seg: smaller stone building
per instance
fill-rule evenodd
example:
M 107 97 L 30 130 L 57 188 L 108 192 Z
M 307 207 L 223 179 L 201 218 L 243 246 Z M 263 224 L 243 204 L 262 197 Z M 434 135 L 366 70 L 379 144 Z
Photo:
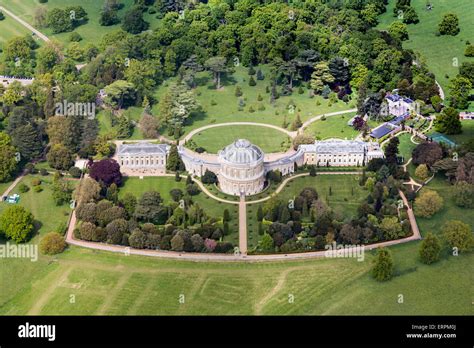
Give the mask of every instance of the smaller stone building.
M 141 143 L 127 144 L 122 144 L 118 150 L 117 159 L 120 166 L 130 169 L 153 169 L 164 173 L 166 170 L 167 156 L 171 147 L 166 144 L 154 144 L 146 142 L 139 142 Z

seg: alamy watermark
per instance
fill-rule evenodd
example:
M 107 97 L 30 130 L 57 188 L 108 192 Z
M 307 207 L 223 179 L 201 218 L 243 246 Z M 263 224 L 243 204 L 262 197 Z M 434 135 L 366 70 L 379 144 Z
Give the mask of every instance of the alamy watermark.
M 8 242 L 5 244 L 0 245 L 0 258 L 29 258 L 31 262 L 36 262 L 38 259 L 38 245 L 34 244 L 11 244 Z
M 365 245 L 350 245 L 338 244 L 334 241 L 333 243 L 325 245 L 325 257 L 330 258 L 357 258 L 358 262 L 364 261 L 365 253 Z
M 63 103 L 55 103 L 55 115 L 60 116 L 76 116 L 86 117 L 89 119 L 94 119 L 96 114 L 96 104 L 88 102 L 89 103 L 81 103 L 75 102 L 77 103 L 68 102 L 67 100 L 63 100 Z

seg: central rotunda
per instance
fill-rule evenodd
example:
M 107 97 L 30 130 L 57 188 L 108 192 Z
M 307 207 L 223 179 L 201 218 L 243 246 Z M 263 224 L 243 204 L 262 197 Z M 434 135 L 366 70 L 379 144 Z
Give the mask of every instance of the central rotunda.
M 238 195 L 252 195 L 258 193 L 263 190 L 265 181 L 264 154 L 262 150 L 257 146 L 244 139 L 239 139 L 227 146 L 218 153 L 218 160 L 220 164 L 220 168 L 218 174 L 219 186 L 222 191 L 229 194 Z

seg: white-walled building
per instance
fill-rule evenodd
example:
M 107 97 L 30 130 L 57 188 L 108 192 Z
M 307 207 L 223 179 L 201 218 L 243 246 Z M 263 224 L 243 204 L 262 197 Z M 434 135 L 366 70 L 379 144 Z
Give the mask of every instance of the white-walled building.
M 170 147 L 168 144 L 154 144 L 146 142 L 139 142 L 141 143 L 127 144 L 122 144 L 119 149 L 117 156 L 120 166 L 131 169 L 153 169 L 164 173 L 166 170 L 166 165 L 167 157 Z
M 360 166 L 364 165 L 373 158 L 381 158 L 385 156 L 378 143 L 353 140 L 349 140 L 329 139 L 331 140 L 317 141 L 313 144 L 305 145 L 300 145 L 300 147 L 304 153 L 304 164 L 324 166 Z
M 178 152 L 189 174 L 200 177 L 208 170 L 217 175 L 219 187 L 225 193 L 235 195 L 252 195 L 261 192 L 264 188 L 267 172 L 272 171 L 280 171 L 283 176 L 292 174 L 296 166 L 308 165 L 331 166 L 362 166 L 372 159 L 385 157 L 378 143 L 352 140 L 333 139 L 315 142 L 314 144 L 300 145 L 297 151 L 290 151 L 282 157 L 272 160 L 265 161 L 265 155 L 259 147 L 244 139 L 240 139 L 227 146 L 217 154 L 198 154 L 182 146 L 178 147 Z M 166 161 L 170 146 L 163 144 L 137 143 L 121 145 L 118 152 L 118 161 L 121 166 L 129 169 L 150 170 L 162 173 L 166 172 Z

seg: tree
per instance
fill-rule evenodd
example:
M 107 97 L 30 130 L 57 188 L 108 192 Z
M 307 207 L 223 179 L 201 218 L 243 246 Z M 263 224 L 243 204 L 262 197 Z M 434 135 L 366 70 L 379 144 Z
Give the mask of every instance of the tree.
M 69 12 L 65 9 L 54 8 L 47 12 L 46 23 L 47 26 L 52 29 L 53 33 L 56 34 L 73 30 L 74 24 L 72 20 Z
M 59 233 L 55 232 L 50 232 L 43 237 L 40 242 L 39 248 L 42 254 L 53 255 L 63 252 L 67 245 L 63 237 Z
M 5 132 L 0 132 L 0 182 L 4 182 L 8 181 L 13 177 L 13 173 L 17 170 L 18 160 L 16 153 L 17 153 L 16 149 L 11 145 L 11 138 Z
M 416 168 L 415 172 L 415 176 L 423 181 L 427 179 L 429 175 L 429 171 L 427 165 L 425 164 L 421 164 Z
M 471 85 L 474 85 L 474 62 L 463 62 L 459 68 L 459 75 L 466 78 L 467 79 L 471 82 Z
M 321 93 L 325 85 L 332 83 L 336 80 L 330 72 L 329 66 L 327 62 L 319 62 L 314 66 L 314 70 L 311 76 L 311 82 L 310 84 L 312 89 L 317 93 Z
M 103 182 L 106 186 L 110 186 L 113 182 L 118 186 L 120 186 L 122 182 L 122 175 L 120 171 L 120 166 L 115 160 L 111 159 L 105 159 L 98 161 L 94 162 L 90 165 L 89 170 L 90 177 L 99 182 Z
M 160 109 L 163 120 L 170 126 L 182 126 L 186 121 L 192 112 L 199 110 L 200 106 L 195 97 L 193 92 L 184 84 L 171 84 L 167 92 L 160 101 Z
M 131 247 L 139 249 L 144 249 L 147 238 L 146 234 L 138 228 L 134 230 L 133 230 L 129 238 L 129 243 Z
M 435 191 L 426 189 L 421 192 L 420 196 L 415 199 L 415 210 L 418 215 L 424 217 L 431 217 L 443 207 L 444 201 L 442 197 Z
M 398 146 L 400 142 L 398 138 L 399 137 L 392 137 L 389 141 L 389 142 L 385 149 L 385 155 L 387 164 L 390 165 L 396 166 L 397 164 L 397 155 L 399 151 Z
M 159 124 L 157 119 L 151 115 L 144 113 L 142 117 L 139 122 L 139 127 L 142 133 L 144 138 L 149 139 L 154 139 L 158 137 L 158 132 Z
M 455 184 L 454 189 L 453 195 L 456 205 L 461 207 L 470 208 L 474 208 L 474 184 L 470 184 L 464 181 L 460 181 Z
M 168 212 L 166 208 L 161 205 L 163 201 L 160 194 L 155 191 L 150 191 L 144 193 L 138 202 L 135 209 L 134 216 L 137 220 L 142 221 L 158 224 L 162 223 L 166 220 L 168 216 Z
M 55 179 L 52 186 L 52 197 L 56 205 L 59 206 L 69 202 L 71 199 L 72 190 L 70 186 L 68 181 L 60 179 Z
M 85 203 L 93 202 L 98 199 L 99 199 L 100 195 L 101 188 L 98 182 L 91 178 L 87 177 L 79 182 L 79 184 L 76 188 L 73 194 L 73 198 L 75 199 L 78 205 Z
M 130 82 L 123 80 L 117 80 L 112 83 L 104 88 L 104 90 L 107 96 L 104 99 L 104 103 L 115 109 L 119 109 L 126 106 L 131 106 L 135 102 L 136 96 L 136 88 L 134 84 Z
M 67 170 L 74 165 L 74 157 L 71 151 L 62 144 L 54 144 L 51 148 L 47 155 L 47 159 L 50 165 L 54 168 L 60 170 Z
M 34 224 L 33 226 L 34 219 L 33 215 L 29 212 L 22 206 L 12 206 L 5 209 L 3 213 L 0 217 L 0 233 L 5 235 L 7 238 L 12 240 L 16 243 L 21 243 L 25 242 L 30 239 L 34 229 Z
M 143 31 L 148 29 L 149 23 L 143 19 L 143 12 L 140 6 L 134 6 L 126 12 L 124 16 L 122 25 L 122 29 L 132 34 L 138 34 Z
M 459 112 L 455 109 L 451 107 L 446 107 L 436 119 L 435 123 L 435 127 L 437 131 L 442 133 L 449 134 L 458 134 L 462 132 L 462 126 L 461 122 L 459 118 Z
M 229 69 L 227 66 L 227 61 L 225 57 L 217 56 L 208 59 L 204 64 L 206 68 L 212 72 L 214 76 L 214 80 L 216 84 L 216 89 L 220 89 L 221 87 L 220 83 L 221 81 L 221 74 L 225 73 L 229 71 Z
M 458 34 L 460 30 L 459 25 L 459 20 L 457 15 L 452 13 L 446 13 L 448 14 L 444 14 L 442 21 L 440 22 L 438 26 L 438 30 L 441 35 L 450 35 L 454 36 Z
M 204 174 L 201 179 L 201 180 L 203 183 L 208 185 L 215 184 L 217 183 L 218 179 L 216 174 L 206 169 L 205 173 Z
M 439 239 L 430 232 L 423 240 L 420 246 L 419 253 L 421 261 L 426 264 L 431 264 L 439 260 L 439 257 L 441 249 L 441 245 Z
M 106 242 L 110 244 L 121 244 L 124 235 L 128 230 L 128 224 L 126 220 L 122 219 L 118 219 L 109 223 L 106 227 L 107 237 Z
M 425 164 L 431 167 L 436 161 L 440 160 L 443 156 L 443 151 L 441 147 L 438 143 L 434 142 L 423 142 L 414 149 L 412 153 L 412 160 L 415 165 Z
M 184 171 L 185 167 L 183 162 L 178 152 L 177 145 L 173 144 L 170 149 L 166 165 L 166 169 L 170 171 L 179 172 L 177 171 L 181 172 Z
M 272 237 L 267 233 L 264 233 L 264 234 L 261 239 L 258 243 L 258 249 L 263 252 L 272 252 L 275 250 L 274 246 L 274 242 Z
M 308 134 L 303 133 L 299 133 L 293 140 L 293 149 L 297 150 L 301 144 L 312 144 L 315 142 L 315 138 L 312 136 Z
M 135 196 L 131 193 L 126 193 L 124 197 L 120 200 L 121 204 L 125 209 L 129 217 L 133 216 L 137 204 L 137 200 Z
M 471 81 L 465 77 L 459 75 L 454 78 L 450 80 L 448 87 L 450 90 L 450 104 L 453 108 L 462 109 L 467 109 L 469 105 L 470 91 L 472 87 Z
M 377 254 L 373 261 L 373 265 L 371 273 L 374 278 L 379 281 L 385 281 L 391 279 L 393 274 L 394 266 L 392 257 L 391 253 L 388 249 L 382 248 L 377 249 Z
M 472 44 L 468 45 L 467 44 L 464 55 L 468 57 L 474 57 L 474 45 Z
M 409 36 L 408 35 L 407 25 L 399 21 L 394 21 L 389 27 L 388 31 L 393 37 L 401 41 L 408 40 Z
M 103 26 L 109 26 L 114 25 L 120 22 L 120 20 L 117 13 L 117 8 L 112 5 L 110 1 L 106 1 L 106 2 L 100 14 L 99 23 Z
M 403 232 L 402 227 L 397 217 L 384 217 L 381 222 L 380 221 L 379 227 L 384 234 L 384 236 L 387 240 L 391 240 L 396 239 L 402 236 L 403 236 Z
M 467 251 L 471 250 L 474 245 L 474 237 L 470 226 L 462 221 L 455 220 L 451 220 L 446 222 L 443 226 L 442 231 L 443 231 L 443 235 L 448 244 L 450 248 L 456 248 L 460 251 Z

